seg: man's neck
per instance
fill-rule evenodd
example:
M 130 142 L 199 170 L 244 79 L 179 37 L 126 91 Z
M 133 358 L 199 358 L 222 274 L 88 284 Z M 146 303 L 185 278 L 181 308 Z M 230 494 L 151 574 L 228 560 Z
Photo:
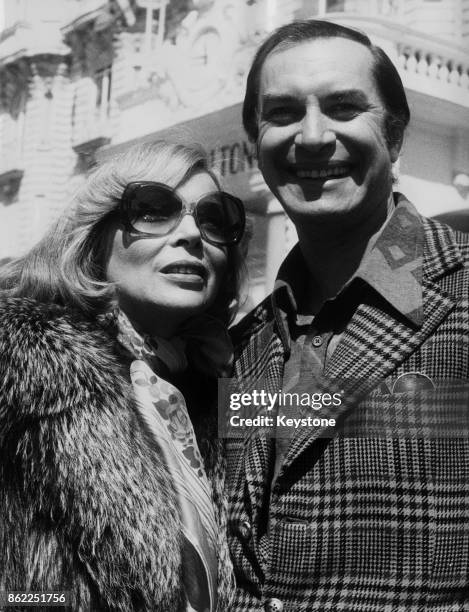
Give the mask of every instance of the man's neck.
M 373 247 L 387 220 L 394 209 L 393 199 L 391 194 L 387 208 L 377 209 L 377 214 L 368 216 L 365 220 L 352 222 L 344 218 L 340 224 L 336 221 L 331 223 L 327 220 L 314 226 L 306 227 L 302 225 L 297 226 L 300 248 L 313 281 L 309 286 L 314 288 L 308 297 L 307 301 L 312 309 L 317 312 L 326 300 L 334 298 L 347 284 L 353 277 L 366 257 Z

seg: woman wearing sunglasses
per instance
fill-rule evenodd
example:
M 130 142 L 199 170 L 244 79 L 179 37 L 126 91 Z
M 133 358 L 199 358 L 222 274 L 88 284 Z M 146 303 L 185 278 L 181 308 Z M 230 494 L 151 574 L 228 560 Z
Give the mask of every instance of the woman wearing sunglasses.
M 222 448 L 217 436 L 216 403 L 216 377 L 228 374 L 232 356 L 226 329 L 236 304 L 240 262 L 239 244 L 245 224 L 242 202 L 221 191 L 203 153 L 195 148 L 161 142 L 134 148 L 96 169 L 63 216 L 31 252 L 1 269 L 0 332 L 0 589 L 8 591 L 66 593 L 72 610 L 166 611 L 214 612 L 228 610 L 231 570 L 225 539 Z

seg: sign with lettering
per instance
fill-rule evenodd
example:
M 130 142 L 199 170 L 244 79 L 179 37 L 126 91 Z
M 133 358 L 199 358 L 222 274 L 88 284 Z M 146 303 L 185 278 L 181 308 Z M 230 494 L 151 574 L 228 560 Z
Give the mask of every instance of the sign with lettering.
M 218 169 L 222 177 L 246 172 L 255 168 L 255 163 L 252 145 L 245 141 L 240 141 L 221 145 L 210 150 L 210 161 L 212 166 Z

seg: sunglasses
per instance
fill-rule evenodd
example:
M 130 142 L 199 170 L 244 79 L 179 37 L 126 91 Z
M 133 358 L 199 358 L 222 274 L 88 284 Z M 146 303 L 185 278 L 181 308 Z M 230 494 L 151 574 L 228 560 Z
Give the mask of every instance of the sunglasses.
M 193 216 L 203 240 L 213 245 L 224 246 L 234 245 L 240 241 L 245 227 L 245 216 L 244 207 L 241 200 L 225 192 L 216 191 L 205 194 L 195 202 L 190 204 L 182 200 L 173 189 L 161 183 L 149 181 L 130 182 L 124 190 L 120 203 L 120 212 L 123 225 L 128 232 L 146 236 L 163 236 L 169 233 L 177 227 L 184 215 L 189 214 Z

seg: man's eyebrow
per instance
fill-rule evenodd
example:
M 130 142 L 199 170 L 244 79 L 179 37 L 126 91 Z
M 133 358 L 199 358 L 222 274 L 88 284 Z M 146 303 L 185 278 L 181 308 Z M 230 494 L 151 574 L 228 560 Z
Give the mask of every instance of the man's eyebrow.
M 343 101 L 354 102 L 368 105 L 369 101 L 368 97 L 364 91 L 359 89 L 347 89 L 341 91 L 333 92 L 325 96 L 325 100 L 328 102 L 339 102 Z
M 298 103 L 298 99 L 296 96 L 287 94 L 278 94 L 266 93 L 261 96 L 260 100 L 262 106 L 267 104 L 290 103 Z
M 325 95 L 322 99 L 327 102 L 339 102 L 343 101 L 352 102 L 365 105 L 369 104 L 367 93 L 360 89 L 345 89 L 338 91 L 334 91 Z M 290 94 L 274 93 L 266 93 L 260 96 L 261 108 L 268 105 L 285 104 L 298 104 L 299 102 L 298 96 Z

